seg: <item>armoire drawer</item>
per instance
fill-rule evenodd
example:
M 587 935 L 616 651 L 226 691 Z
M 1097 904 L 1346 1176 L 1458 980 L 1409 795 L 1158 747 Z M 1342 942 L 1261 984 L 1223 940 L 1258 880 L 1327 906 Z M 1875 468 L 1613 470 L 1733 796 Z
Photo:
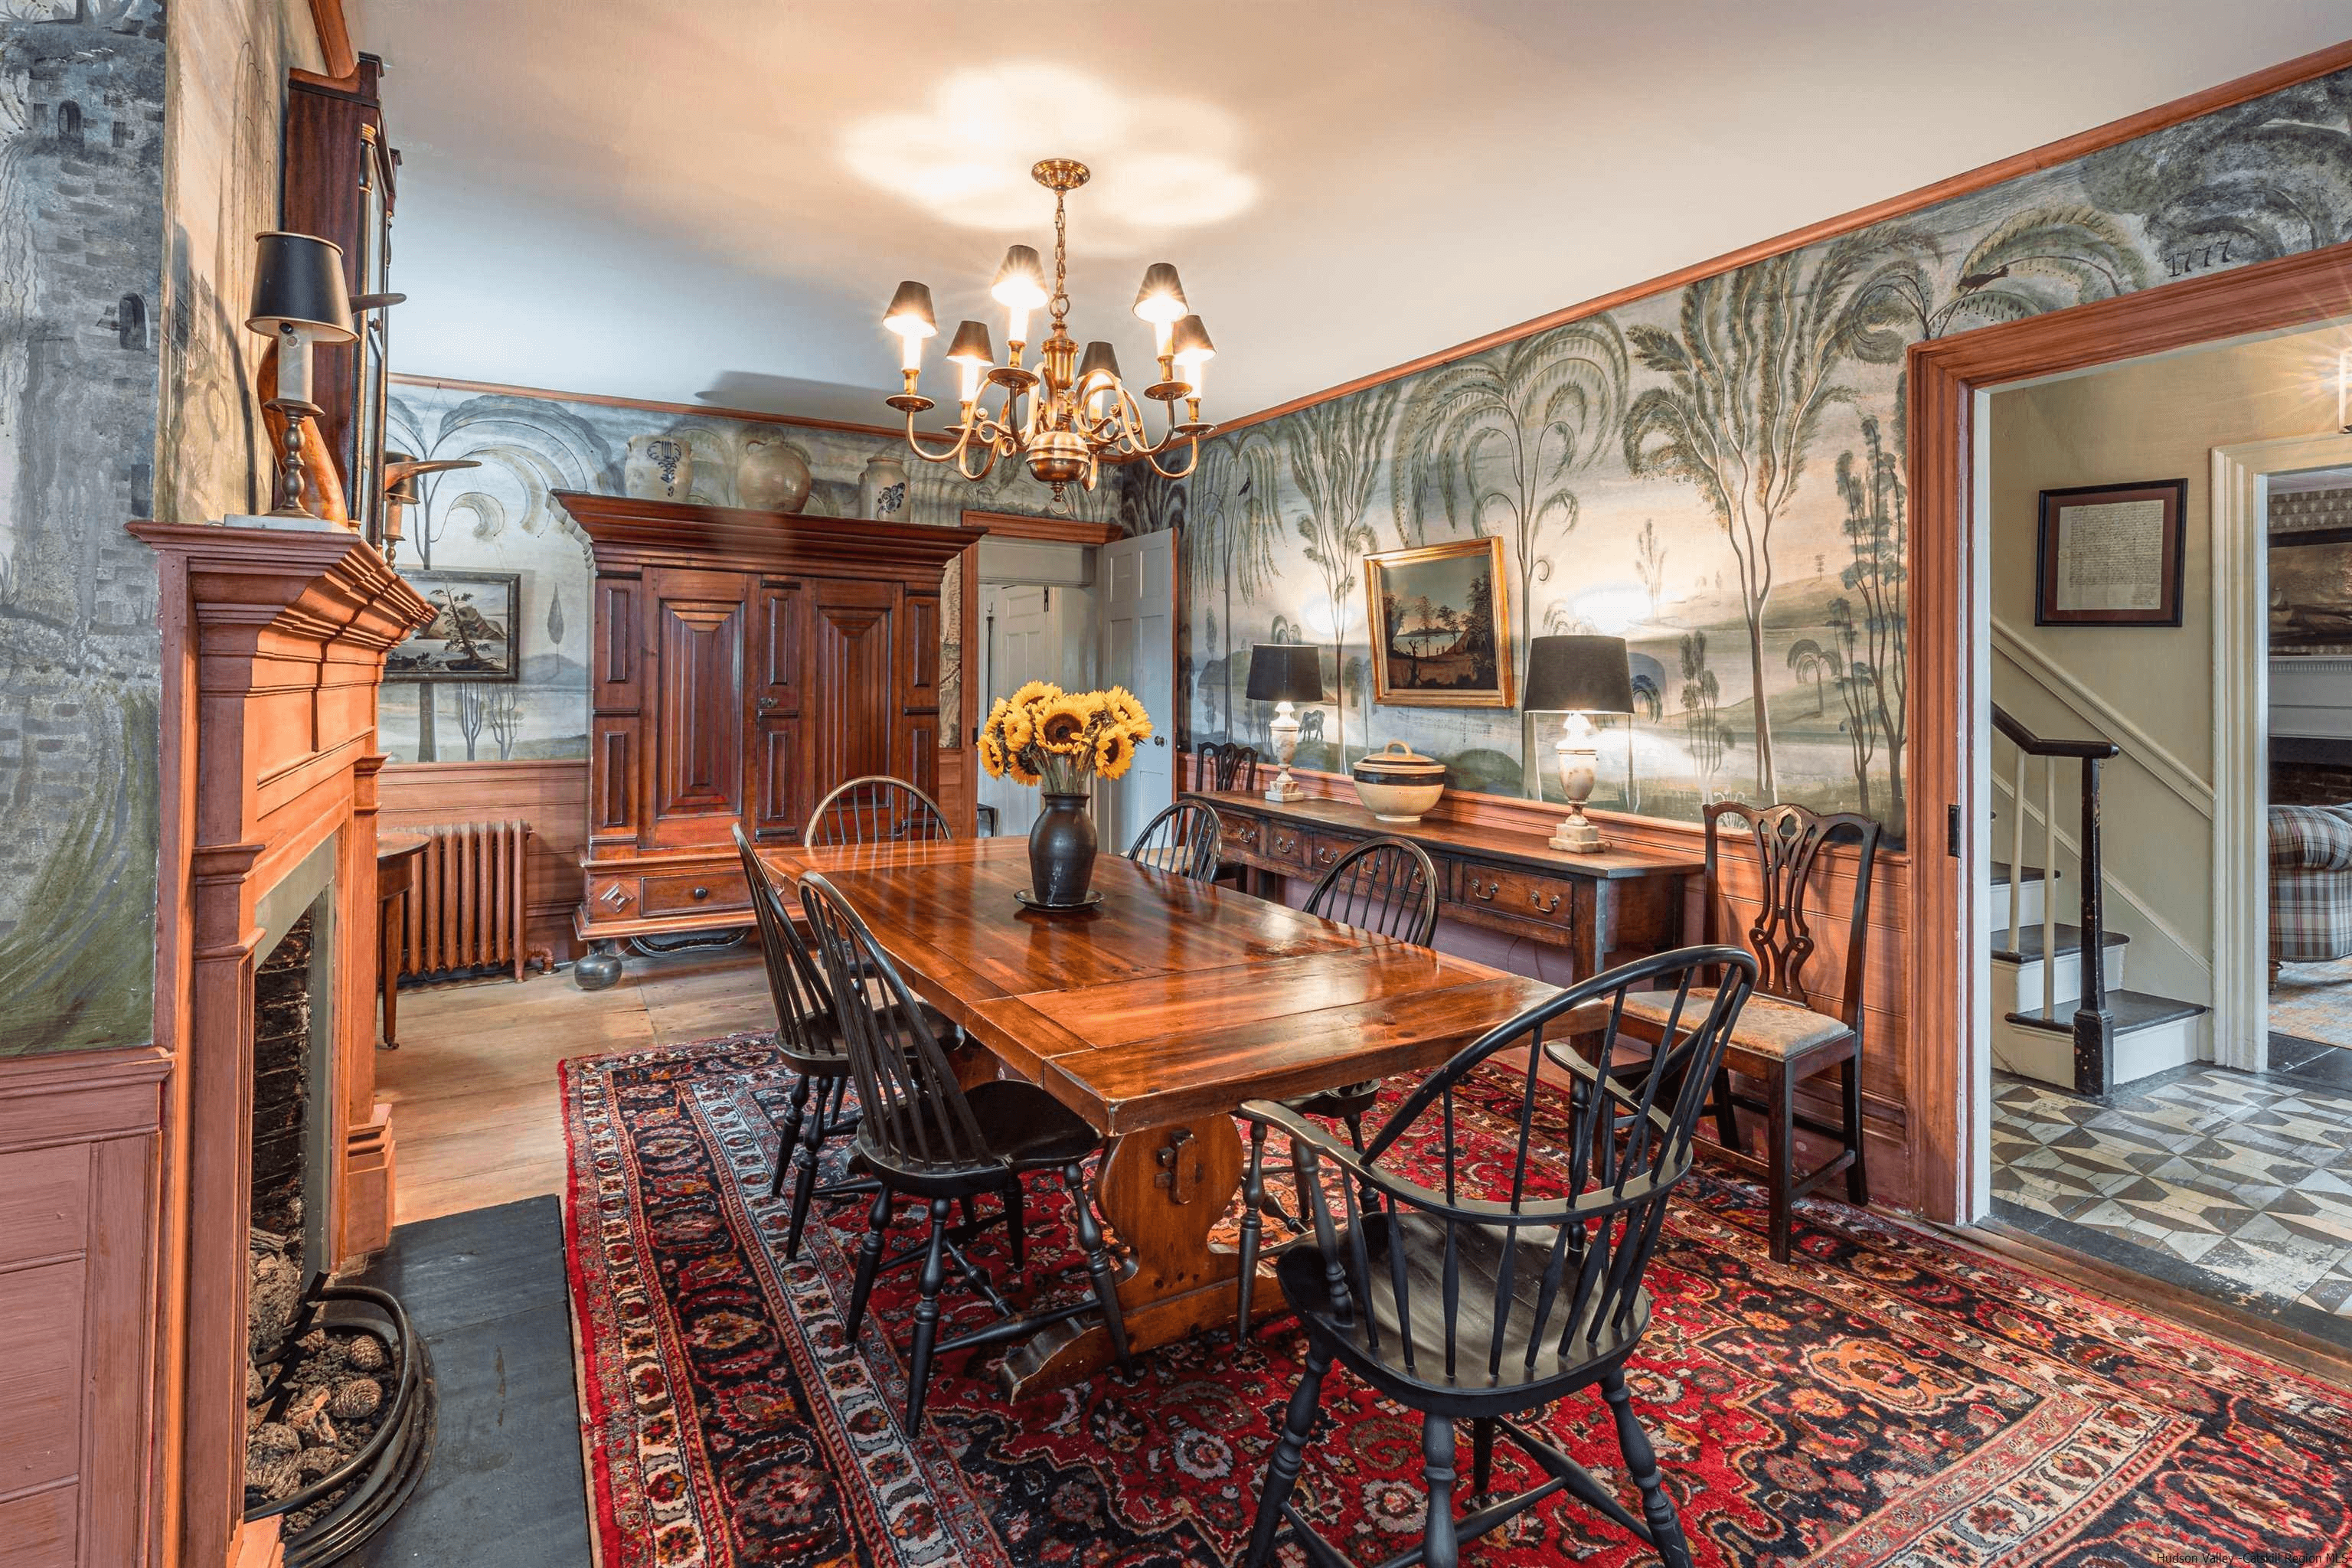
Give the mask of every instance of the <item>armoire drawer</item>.
M 713 869 L 702 872 L 646 877 L 642 879 L 642 914 L 646 917 L 732 909 L 749 909 L 749 889 L 740 869 Z

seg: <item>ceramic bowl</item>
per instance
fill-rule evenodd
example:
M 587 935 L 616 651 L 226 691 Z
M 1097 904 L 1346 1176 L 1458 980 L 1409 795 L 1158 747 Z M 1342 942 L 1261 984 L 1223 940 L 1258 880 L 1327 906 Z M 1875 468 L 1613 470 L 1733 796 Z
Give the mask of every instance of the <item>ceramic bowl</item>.
M 1351 779 L 1360 799 L 1379 821 L 1395 824 L 1413 824 L 1437 805 L 1446 785 L 1446 771 L 1443 763 L 1412 752 L 1404 742 L 1392 741 L 1379 752 L 1367 753 L 1351 769 Z

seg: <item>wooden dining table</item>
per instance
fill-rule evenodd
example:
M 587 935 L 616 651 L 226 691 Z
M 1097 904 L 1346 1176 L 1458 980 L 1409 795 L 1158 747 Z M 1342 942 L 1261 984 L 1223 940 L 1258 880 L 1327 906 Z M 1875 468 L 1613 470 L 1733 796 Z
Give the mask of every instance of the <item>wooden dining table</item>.
M 1211 1238 L 1242 1187 L 1244 1152 L 1232 1114 L 1246 1100 L 1293 1096 L 1433 1067 L 1493 1026 L 1558 993 L 1547 984 L 1311 916 L 1279 903 L 1102 856 L 1093 876 L 1102 903 L 1083 914 L 1028 912 L 1013 898 L 1031 883 L 1025 839 L 982 839 L 761 852 L 784 878 L 820 871 L 862 916 L 912 990 L 964 1029 L 982 1058 L 983 1076 L 1008 1072 L 1044 1087 L 1111 1140 L 1096 1189 L 1100 1210 L 1129 1257 L 1119 1291 L 1127 1335 L 1139 1352 L 1231 1324 L 1237 1303 L 1238 1254 Z M 1005 1358 L 1003 1376 L 1014 1394 L 1081 1381 L 1113 1359 L 1106 1331 L 1084 1318 L 1043 1330 Z M 1272 1312 L 1280 1293 L 1267 1282 L 1254 1298 Z

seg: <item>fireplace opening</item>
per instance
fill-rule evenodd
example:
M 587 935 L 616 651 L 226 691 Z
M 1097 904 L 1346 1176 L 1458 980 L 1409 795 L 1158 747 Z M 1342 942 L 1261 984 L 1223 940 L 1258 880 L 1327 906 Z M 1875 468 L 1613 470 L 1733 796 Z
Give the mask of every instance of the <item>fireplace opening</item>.
M 423 1472 L 433 1431 L 430 1366 L 396 1300 L 382 1291 L 334 1283 L 329 1277 L 332 1171 L 334 905 L 330 885 L 290 921 L 254 969 L 244 1517 L 249 1521 L 278 1516 L 288 1568 L 331 1563 L 363 1542 L 404 1501 Z

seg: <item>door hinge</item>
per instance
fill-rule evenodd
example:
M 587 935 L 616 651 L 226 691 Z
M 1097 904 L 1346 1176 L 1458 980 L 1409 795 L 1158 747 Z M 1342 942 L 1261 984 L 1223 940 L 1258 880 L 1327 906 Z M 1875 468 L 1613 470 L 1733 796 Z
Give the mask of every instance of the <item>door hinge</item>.
M 1948 805 L 1948 854 L 1956 859 L 1961 856 L 1961 820 L 1960 808 L 1958 804 Z
M 1051 610 L 1051 586 L 1045 586 L 1043 591 L 1043 610 L 1048 614 Z

